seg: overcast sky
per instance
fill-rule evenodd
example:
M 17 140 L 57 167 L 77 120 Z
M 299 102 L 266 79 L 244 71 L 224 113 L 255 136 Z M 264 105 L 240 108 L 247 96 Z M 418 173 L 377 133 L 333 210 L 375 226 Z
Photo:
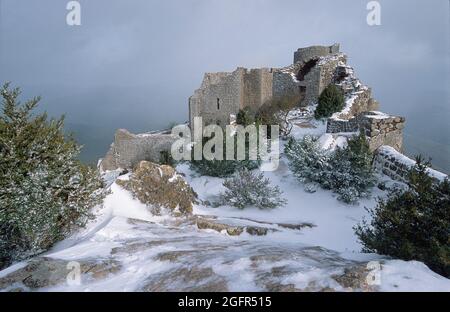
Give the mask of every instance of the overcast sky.
M 434 150 L 441 149 L 432 157 L 443 166 L 450 156 L 449 119 L 450 115 L 449 84 L 449 0 L 381 0 L 381 25 L 370 27 L 366 22 L 368 0 L 313 1 L 287 0 L 81 0 L 81 26 L 70 27 L 66 23 L 66 0 L 0 0 L 0 82 L 9 81 L 23 89 L 24 97 L 42 94 L 41 108 L 55 115 L 66 113 L 69 127 L 77 132 L 87 151 L 96 157 L 108 147 L 116 128 L 124 127 L 136 132 L 157 129 L 175 121 L 185 121 L 188 117 L 187 99 L 200 84 L 205 71 L 230 71 L 238 66 L 251 67 L 277 67 L 291 64 L 295 49 L 310 45 L 340 43 L 342 51 L 348 54 L 349 62 L 363 82 L 370 86 L 384 111 L 406 116 L 408 124 L 406 131 L 409 148 L 423 152 L 424 146 L 431 142 Z

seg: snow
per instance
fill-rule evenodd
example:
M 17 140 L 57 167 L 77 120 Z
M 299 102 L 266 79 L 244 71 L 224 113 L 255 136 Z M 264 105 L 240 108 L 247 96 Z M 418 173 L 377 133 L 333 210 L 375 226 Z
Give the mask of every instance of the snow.
M 380 285 L 381 291 L 385 291 L 390 292 L 394 291 L 409 292 L 426 292 L 443 291 L 450 292 L 450 283 L 448 279 L 446 279 L 430 270 L 425 264 L 415 261 L 390 260 L 385 262 L 382 266 L 380 281 Z
M 333 150 L 337 148 L 337 147 L 341 148 L 345 148 L 347 145 L 347 140 L 349 136 L 352 136 L 356 134 L 354 133 L 345 134 L 347 133 L 340 133 L 339 135 L 328 133 L 326 133 L 321 136 L 320 136 L 318 141 L 319 145 L 322 149 L 329 150 Z
M 393 147 L 389 146 L 380 146 L 379 151 L 384 155 L 388 155 L 389 157 L 393 157 L 398 161 L 406 166 L 410 168 L 415 166 L 416 162 L 403 154 L 394 149 Z M 431 168 L 428 168 L 427 171 L 428 174 L 433 177 L 440 181 L 445 181 L 443 180 L 448 179 L 448 175 Z
M 114 259 L 121 263 L 121 270 L 101 280 L 96 280 L 76 286 L 64 284 L 41 290 L 49 291 L 140 291 L 151 279 L 180 266 L 203 268 L 211 267 L 215 274 L 224 278 L 230 291 L 263 291 L 256 281 L 255 263 L 251 258 L 255 255 L 261 255 L 261 250 L 283 254 L 286 258 L 272 261 L 262 260 L 258 262 L 258 270 L 269 273 L 273 268 L 285 267 L 291 270 L 278 281 L 282 285 L 291 285 L 303 289 L 314 283 L 317 287 L 331 287 L 337 290 L 344 290 L 331 276 L 343 273 L 342 267 L 325 265 L 324 253 L 328 253 L 337 263 L 344 261 L 380 261 L 382 265 L 380 291 L 450 291 L 450 280 L 435 273 L 422 263 L 414 261 L 391 260 L 379 255 L 361 253 L 361 245 L 354 233 L 353 228 L 367 213 L 364 207 L 373 207 L 376 203 L 375 197 L 386 195 L 383 191 L 374 187 L 372 198 L 361 200 L 358 205 L 348 205 L 338 201 L 333 193 L 319 188 L 315 193 L 307 193 L 289 170 L 285 156 L 281 155 L 278 170 L 263 173 L 275 185 L 279 186 L 288 202 L 286 206 L 270 210 L 260 210 L 251 206 L 242 210 L 229 206 L 214 208 L 200 204 L 194 204 L 194 214 L 216 216 L 220 221 L 228 224 L 262 226 L 277 230 L 264 236 L 252 236 L 246 233 L 239 236 L 231 236 L 211 230 L 200 230 L 194 225 L 166 215 L 156 216 L 150 213 L 150 209 L 113 181 L 118 173 L 107 173 L 111 192 L 106 198 L 103 206 L 94 208 L 95 217 L 86 227 L 52 248 L 45 256 L 70 261 L 81 259 Z M 191 170 L 188 164 L 182 163 L 177 168 L 201 199 L 213 202 L 224 189 L 221 178 L 201 176 Z M 323 147 L 331 148 L 345 144 L 346 136 L 324 134 L 326 124 L 309 119 L 312 128 L 293 127 L 292 136 L 299 138 L 307 134 L 321 136 L 320 141 Z M 194 251 L 193 255 L 186 258 L 181 262 L 161 261 L 156 256 L 161 253 L 171 251 Z M 166 243 L 122 253 L 112 253 L 114 248 L 125 248 L 135 243 L 147 243 L 160 240 Z M 302 224 L 313 223 L 313 228 L 306 227 L 299 230 L 282 228 L 276 223 Z M 0 278 L 25 266 L 26 262 L 21 262 L 0 272 Z M 316 246 L 330 250 L 297 254 L 292 258 L 287 257 L 304 248 L 316 248 Z M 129 173 L 118 178 L 124 180 L 129 179 Z M 185 285 L 173 284 L 174 290 Z M 285 142 L 280 143 L 281 152 Z M 171 179 L 179 178 L 177 173 Z

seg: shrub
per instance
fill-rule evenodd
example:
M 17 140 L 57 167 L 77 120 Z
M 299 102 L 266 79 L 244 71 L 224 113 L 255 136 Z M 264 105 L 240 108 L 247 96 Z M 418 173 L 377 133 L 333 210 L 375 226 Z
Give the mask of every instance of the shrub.
M 237 171 L 233 177 L 224 181 L 223 184 L 227 189 L 224 193 L 221 194 L 221 204 L 231 205 L 242 209 L 248 206 L 254 206 L 263 209 L 275 208 L 286 204 L 286 200 L 281 198 L 282 193 L 278 186 L 272 187 L 268 178 L 264 178 L 263 173 L 254 173 L 244 168 Z
M 13 261 L 22 259 L 44 251 L 71 232 L 74 228 L 85 225 L 90 217 L 90 208 L 102 202 L 105 194 L 102 188 L 102 181 L 96 170 L 81 164 L 77 158 L 81 148 L 71 137 L 67 138 L 63 132 L 63 119 L 49 121 L 45 113 L 35 116 L 30 114 L 37 105 L 40 98 L 35 98 L 21 105 L 17 99 L 20 94 L 19 89 L 10 90 L 8 83 L 0 90 L 3 101 L 3 113 L 0 118 L 0 266 L 7 266 Z
M 318 105 L 315 111 L 315 118 L 317 119 L 329 117 L 334 113 L 342 110 L 345 102 L 344 97 L 342 90 L 335 85 L 331 84 L 325 88 L 319 96 Z
M 450 277 L 450 187 L 448 180 L 437 183 L 428 175 L 426 171 L 430 164 L 418 157 L 416 166 L 410 171 L 407 185 L 407 189 L 393 189 L 386 199 L 379 199 L 377 206 L 368 210 L 372 219 L 369 224 L 365 219 L 355 227 L 355 233 L 363 244 L 365 252 L 373 252 L 407 260 L 415 260 L 422 261 L 439 274 Z
M 278 125 L 280 129 L 281 134 L 285 137 L 289 135 L 292 129 L 292 125 L 288 122 L 287 118 L 290 111 L 296 107 L 300 102 L 300 98 L 297 96 L 283 96 L 285 97 L 274 98 L 264 103 L 258 110 L 255 117 L 257 124 L 266 125 Z
M 261 162 L 258 156 L 258 160 L 250 160 L 249 154 L 249 150 L 248 137 L 246 137 L 246 143 L 245 147 L 246 151 L 244 160 L 237 160 L 237 144 L 235 139 L 234 160 L 226 160 L 226 144 L 224 139 L 223 148 L 223 160 L 213 159 L 214 160 L 209 160 L 204 157 L 200 160 L 192 160 L 190 163 L 190 167 L 197 172 L 202 175 L 216 177 L 228 177 L 234 173 L 238 170 L 244 168 L 251 170 L 258 168 Z M 203 141 L 203 146 L 205 143 Z
M 332 190 L 339 195 L 338 199 L 346 203 L 355 203 L 359 198 L 369 196 L 370 192 L 370 188 L 374 185 L 375 181 L 371 164 L 372 158 L 365 135 L 363 133 L 348 140 L 348 145 L 344 148 L 338 148 L 334 151 L 327 151 L 322 149 L 317 142 L 317 138 L 310 136 L 306 136 L 301 140 L 298 141 L 291 138 L 285 148 L 285 152 L 289 160 L 289 166 L 293 173 L 299 181 L 305 184 L 305 191 L 314 190 L 314 184 L 319 184 L 322 188 Z
M 239 111 L 236 117 L 236 123 L 239 125 L 247 126 L 253 124 L 255 121 L 254 114 L 248 109 L 245 108 L 240 110 Z
M 289 160 L 289 166 L 296 178 L 301 182 L 307 184 L 315 182 L 321 183 L 326 180 L 325 172 L 328 171 L 330 155 L 319 146 L 317 138 L 306 134 L 302 140 L 297 140 L 290 138 L 285 148 L 286 155 Z
M 348 144 L 346 148 L 337 148 L 330 160 L 330 171 L 328 171 L 326 186 L 335 191 L 339 194 L 339 199 L 346 203 L 356 203 L 359 198 L 370 196 L 370 190 L 375 184 L 376 180 L 373 173 L 372 162 L 373 156 L 369 149 L 366 137 L 362 131 L 358 136 L 354 136 L 348 140 Z

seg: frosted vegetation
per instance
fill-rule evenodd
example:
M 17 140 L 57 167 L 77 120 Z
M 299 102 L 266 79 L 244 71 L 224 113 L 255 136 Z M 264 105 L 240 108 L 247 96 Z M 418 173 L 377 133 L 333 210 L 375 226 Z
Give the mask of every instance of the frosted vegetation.
M 2 104 L 3 109 L 0 120 L 0 268 L 14 261 L 26 258 L 46 250 L 56 242 L 64 238 L 75 229 L 84 226 L 91 216 L 90 209 L 101 203 L 105 195 L 100 177 L 97 171 L 82 164 L 77 159 L 81 148 L 70 136 L 66 137 L 63 131 L 63 119 L 49 120 L 45 114 L 37 115 L 32 114 L 40 99 L 38 97 L 21 104 L 18 100 L 20 93 L 19 89 L 11 89 L 7 83 L 1 90 Z
M 347 146 L 343 148 L 338 147 L 333 151 L 323 149 L 318 142 L 318 138 L 308 135 L 299 140 L 290 139 L 285 148 L 286 155 L 289 160 L 289 166 L 293 173 L 304 186 L 306 191 L 313 192 L 319 187 L 331 190 L 338 194 L 338 199 L 346 203 L 356 203 L 360 197 L 370 197 L 370 192 L 375 183 L 375 179 L 371 164 L 372 158 L 365 136 L 361 133 L 360 135 L 348 140 Z
M 330 137 L 325 134 L 325 124 L 313 118 L 313 113 L 289 112 L 292 127 L 289 141 L 282 142 L 283 152 L 278 169 L 272 172 L 257 172 L 258 162 L 248 167 L 236 162 L 178 163 L 175 168 L 194 190 L 198 198 L 193 204 L 193 214 L 182 218 L 162 214 L 154 215 L 150 206 L 141 202 L 121 185 L 132 178 L 132 173 L 124 174 L 121 170 L 103 173 L 104 184 L 99 180 L 97 172 L 80 164 L 76 159 L 79 147 L 62 133 L 62 121 L 50 121 L 44 116 L 29 115 L 37 100 L 20 106 L 16 101 L 18 92 L 5 87 L 2 92 L 5 110 L 0 122 L 1 186 L 0 190 L 1 246 L 4 265 L 49 249 L 35 259 L 44 257 L 50 261 L 77 261 L 81 263 L 92 261 L 102 268 L 106 266 L 106 273 L 95 276 L 86 272 L 80 284 L 68 286 L 64 276 L 61 282 L 42 286 L 39 290 L 56 291 L 221 291 L 361 290 L 359 282 L 364 282 L 368 260 L 380 263 L 380 283 L 373 289 L 383 291 L 450 291 L 448 230 L 449 226 L 449 187 L 446 181 L 436 185 L 424 176 L 422 167 L 415 168 L 407 185 L 402 185 L 381 174 L 372 172 L 370 164 L 371 157 L 362 134 L 351 139 Z M 198 217 L 224 226 L 265 229 L 265 235 L 255 236 L 248 231 L 233 237 L 226 230 L 199 229 Z M 27 267 L 26 260 L 0 271 L 0 288 L 4 278 Z M 114 268 L 107 268 L 105 259 L 114 263 Z M 49 273 L 45 280 L 53 279 L 56 274 Z M 33 285 L 26 286 L 25 290 L 34 290 Z M 7 290 L 18 285 L 7 285 Z
M 271 186 L 269 179 L 264 177 L 263 173 L 257 172 L 259 173 L 252 172 L 244 168 L 237 171 L 232 178 L 227 179 L 222 183 L 226 190 L 225 192 L 221 194 L 220 199 L 221 204 L 228 204 L 242 209 L 248 206 L 253 206 L 262 209 L 270 209 L 285 205 L 286 201 L 281 197 L 282 193 L 278 186 Z

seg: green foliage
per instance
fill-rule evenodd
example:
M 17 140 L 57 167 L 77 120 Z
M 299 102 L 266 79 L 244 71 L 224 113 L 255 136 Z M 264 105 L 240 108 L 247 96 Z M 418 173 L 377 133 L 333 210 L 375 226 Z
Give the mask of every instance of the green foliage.
M 196 160 L 192 157 L 193 160 L 190 162 L 191 168 L 200 174 L 205 176 L 220 177 L 227 177 L 231 175 L 240 169 L 245 168 L 252 170 L 258 168 L 261 162 L 260 160 L 250 160 L 249 153 L 249 149 L 248 138 L 246 138 L 246 143 L 245 147 L 246 149 L 245 156 L 245 160 L 237 160 L 237 145 L 235 139 L 234 156 L 234 160 L 226 160 L 226 143 L 225 138 L 223 144 L 223 159 L 221 160 L 216 159 L 208 160 L 204 157 L 200 160 Z M 205 146 L 206 138 L 202 145 Z
M 270 209 L 285 205 L 287 201 L 281 198 L 282 193 L 278 186 L 272 187 L 268 178 L 264 178 L 263 173 L 254 173 L 244 168 L 237 171 L 231 179 L 226 179 L 223 183 L 227 190 L 221 194 L 221 204 L 234 206 L 242 209 L 248 206 L 253 206 L 262 209 Z
M 48 248 L 71 232 L 75 228 L 84 225 L 90 217 L 89 209 L 101 202 L 104 196 L 101 179 L 96 170 L 83 165 L 76 159 L 81 149 L 71 137 L 66 138 L 63 132 L 63 118 L 58 120 L 48 119 L 45 113 L 37 116 L 31 115 L 38 103 L 38 97 L 21 104 L 18 100 L 20 93 L 19 89 L 9 89 L 9 84 L 5 84 L 1 90 L 3 109 L 0 119 L 0 266 L 8 264 L 12 261 L 36 254 Z
M 363 133 L 348 140 L 348 144 L 346 148 L 337 148 L 332 152 L 324 150 L 320 147 L 315 137 L 307 136 L 298 141 L 291 138 L 285 148 L 285 152 L 289 160 L 289 166 L 299 181 L 305 184 L 305 190 L 314 190 L 313 185 L 318 185 L 325 189 L 329 189 L 339 194 L 338 199 L 346 203 L 356 203 L 359 198 L 370 196 L 370 188 L 374 185 L 375 181 L 371 164 L 372 156 L 366 139 L 364 133 Z
M 406 260 L 416 260 L 424 262 L 433 270 L 449 278 L 450 274 L 450 185 L 448 180 L 437 183 L 427 173 L 427 168 L 431 165 L 418 156 L 416 166 L 410 170 L 407 189 L 393 189 L 386 199 L 379 199 L 377 206 L 372 209 L 368 209 L 371 217 L 370 224 L 365 220 L 355 227 L 355 232 L 362 243 L 366 252 L 374 252 Z
M 315 112 L 315 118 L 317 119 L 329 117 L 334 113 L 342 110 L 345 102 L 344 97 L 342 90 L 335 85 L 331 84 L 323 90 L 319 97 L 318 105 Z
M 244 127 L 253 124 L 255 121 L 254 114 L 248 109 L 245 108 L 240 110 L 239 111 L 236 117 L 236 123 L 239 125 L 243 125 Z

